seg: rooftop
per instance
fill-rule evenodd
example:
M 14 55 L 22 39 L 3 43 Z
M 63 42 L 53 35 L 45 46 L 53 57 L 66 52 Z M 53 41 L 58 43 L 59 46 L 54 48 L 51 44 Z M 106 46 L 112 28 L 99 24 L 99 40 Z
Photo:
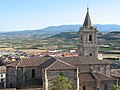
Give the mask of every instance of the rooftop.
M 109 63 L 100 60 L 92 59 L 94 58 L 87 56 L 89 57 L 82 57 L 84 56 L 78 57 L 63 57 L 55 58 L 48 56 L 44 57 L 40 57 L 36 56 L 35 57 L 31 57 L 27 59 L 24 59 L 13 62 L 7 65 L 7 66 L 16 67 L 28 67 L 32 66 L 33 67 L 40 66 L 44 69 L 49 69 L 47 68 L 52 69 L 72 69 L 76 67 L 73 67 L 79 65 L 92 64 L 107 64 Z

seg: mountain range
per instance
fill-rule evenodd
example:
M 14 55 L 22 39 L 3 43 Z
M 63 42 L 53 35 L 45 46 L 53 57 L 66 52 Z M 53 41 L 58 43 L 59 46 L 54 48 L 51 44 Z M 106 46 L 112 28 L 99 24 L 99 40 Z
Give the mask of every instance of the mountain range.
M 39 35 L 37 34 L 41 35 L 48 34 L 49 35 L 53 35 L 63 32 L 75 32 L 79 31 L 79 27 L 83 26 L 81 25 L 62 25 L 60 26 L 50 26 L 46 28 L 35 30 L 30 30 L 18 31 L 8 32 L 4 32 L 0 33 L 0 35 L 11 36 L 18 36 L 23 35 L 21 36 L 28 35 Z M 107 24 L 103 25 L 99 24 L 95 24 L 94 26 L 98 26 L 97 27 L 100 33 L 101 32 L 107 32 L 116 31 L 120 31 L 120 25 L 112 24 Z

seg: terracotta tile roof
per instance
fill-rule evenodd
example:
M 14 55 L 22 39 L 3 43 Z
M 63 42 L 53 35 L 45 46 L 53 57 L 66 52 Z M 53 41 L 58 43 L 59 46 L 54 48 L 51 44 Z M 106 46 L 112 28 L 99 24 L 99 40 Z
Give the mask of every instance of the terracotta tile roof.
M 48 70 L 54 70 L 67 69 L 77 69 L 77 68 L 71 65 L 70 64 L 60 60 L 58 59 L 52 58 L 48 60 L 41 65 L 42 68 Z
M 13 67 L 17 65 L 19 61 L 15 61 L 13 62 L 7 63 L 6 66 L 10 66 Z
M 0 66 L 0 73 L 6 73 L 6 66 Z
M 5 66 L 17 67 L 15 66 L 19 67 L 23 67 L 36 66 L 40 66 L 42 63 L 51 58 L 52 57 L 40 57 L 36 56 L 38 57 L 31 57 L 27 59 L 23 59 L 18 61 L 16 61 Z
M 89 64 L 107 64 L 109 63 L 99 60 L 97 60 L 93 58 L 88 56 L 86 57 L 81 56 L 79 57 L 65 57 L 59 58 L 59 59 L 64 61 L 68 63 L 76 66 L 76 65 Z
M 7 65 L 8 68 L 8 66 L 13 67 L 17 67 L 15 66 L 20 67 L 26 67 L 35 66 L 39 66 L 43 68 L 44 69 L 50 70 L 63 69 L 78 69 L 68 63 L 57 59 L 52 57 L 30 57 L 32 58 L 25 59 L 18 61 L 16 61 Z
M 82 65 L 87 64 L 109 64 L 107 63 L 106 62 L 94 59 L 91 57 L 63 57 L 59 58 L 47 57 L 41 57 L 35 56 L 37 57 L 31 57 L 27 59 L 23 59 L 18 61 L 16 61 L 7 65 L 7 66 L 16 67 L 16 66 L 19 67 L 23 67 L 36 66 L 40 66 L 41 65 L 44 69 L 51 65 L 53 65 L 50 67 L 54 68 L 53 67 L 55 68 L 56 66 L 56 69 L 64 68 L 68 69 L 66 68 L 71 69 L 69 68 L 73 65 L 74 66 L 80 65 L 84 64 Z M 68 67 L 69 65 L 70 67 Z
M 88 81 L 95 81 L 95 79 L 91 73 L 80 73 L 79 78 L 80 80 L 85 82 Z
M 78 56 L 78 54 L 76 53 L 63 53 L 63 55 L 61 56 L 67 57 L 71 57 Z

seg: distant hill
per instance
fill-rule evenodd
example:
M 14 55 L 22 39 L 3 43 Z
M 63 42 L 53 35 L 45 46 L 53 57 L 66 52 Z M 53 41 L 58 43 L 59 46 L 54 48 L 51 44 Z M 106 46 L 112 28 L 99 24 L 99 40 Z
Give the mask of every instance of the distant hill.
M 120 31 L 112 31 L 114 32 L 102 33 L 98 33 L 98 39 L 112 40 L 114 40 L 118 42 L 120 42 Z M 57 39 L 64 39 L 68 40 L 72 39 L 79 38 L 79 34 L 76 32 L 64 32 L 57 34 L 53 36 L 46 38 L 47 39 L 54 39 L 52 38 Z
M 5 48 L 10 47 L 10 48 L 12 47 L 16 49 L 35 49 L 46 50 L 62 49 L 64 50 L 77 49 L 77 45 L 79 44 L 79 33 L 78 33 L 80 25 L 64 25 L 60 26 L 53 26 L 49 27 L 39 30 L 35 30 L 29 31 L 31 30 L 22 31 L 12 32 L 0 33 L 0 48 Z M 102 45 L 110 44 L 111 46 L 111 51 L 115 47 L 119 48 L 120 46 L 120 33 L 119 24 L 118 26 L 114 25 L 97 25 L 100 32 L 98 32 L 98 43 L 99 45 L 104 44 Z M 100 50 L 104 50 L 104 48 Z M 101 27 L 101 31 L 100 29 Z M 107 48 L 106 50 L 108 50 Z
M 53 46 L 58 45 L 58 48 L 61 49 L 69 49 L 67 50 L 72 49 L 77 49 L 77 45 L 79 44 L 79 33 L 77 32 L 64 32 L 57 34 L 47 38 L 43 39 L 44 40 L 48 41 L 48 42 L 53 44 Z M 98 36 L 97 34 L 98 39 L 97 42 L 98 40 L 98 45 L 110 45 L 110 48 L 99 47 L 100 52 L 101 51 L 114 50 L 114 49 L 117 50 L 119 49 L 115 49 L 120 47 L 120 31 L 114 31 L 112 32 L 105 32 L 107 33 L 102 32 L 98 32 Z
M 50 34 L 54 35 L 62 32 L 72 32 L 70 31 L 74 32 L 72 31 L 78 31 L 80 26 L 82 25 L 62 25 L 60 26 L 50 26 L 46 28 L 37 30 L 30 30 L 18 31 L 6 32 L 0 33 L 0 34 L 7 35 L 27 35 L 40 34 Z
M 72 39 L 79 38 L 79 34 L 76 32 L 64 32 L 57 34 L 53 36 L 47 38 L 49 39 L 53 38 L 58 39 L 68 39 L 66 40 Z
M 31 36 L 30 35 L 36 36 L 35 35 L 39 36 L 45 34 L 46 36 L 46 34 L 50 35 L 54 35 L 62 32 L 75 32 L 79 31 L 79 27 L 81 27 L 81 25 L 63 25 L 59 26 L 51 26 L 43 29 L 35 30 L 28 30 L 20 31 L 8 32 L 0 33 L 0 35 L 9 36 L 29 36 L 27 35 Z M 108 24 L 103 25 L 97 24 L 93 26 L 97 26 L 98 30 L 101 32 L 107 32 L 116 31 L 120 31 L 120 25 Z
M 120 42 L 120 31 L 113 31 L 102 35 L 97 38 L 99 38 L 107 40 L 113 40 L 119 42 Z

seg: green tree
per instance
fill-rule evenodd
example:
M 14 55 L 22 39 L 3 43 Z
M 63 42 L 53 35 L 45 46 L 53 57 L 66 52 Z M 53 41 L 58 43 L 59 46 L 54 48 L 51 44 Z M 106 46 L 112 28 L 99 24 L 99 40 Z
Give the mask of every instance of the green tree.
M 113 85 L 112 90 L 120 90 L 120 86 Z
M 53 80 L 52 90 L 69 90 L 72 86 L 72 82 L 69 78 L 62 75 L 58 75 L 54 81 Z

